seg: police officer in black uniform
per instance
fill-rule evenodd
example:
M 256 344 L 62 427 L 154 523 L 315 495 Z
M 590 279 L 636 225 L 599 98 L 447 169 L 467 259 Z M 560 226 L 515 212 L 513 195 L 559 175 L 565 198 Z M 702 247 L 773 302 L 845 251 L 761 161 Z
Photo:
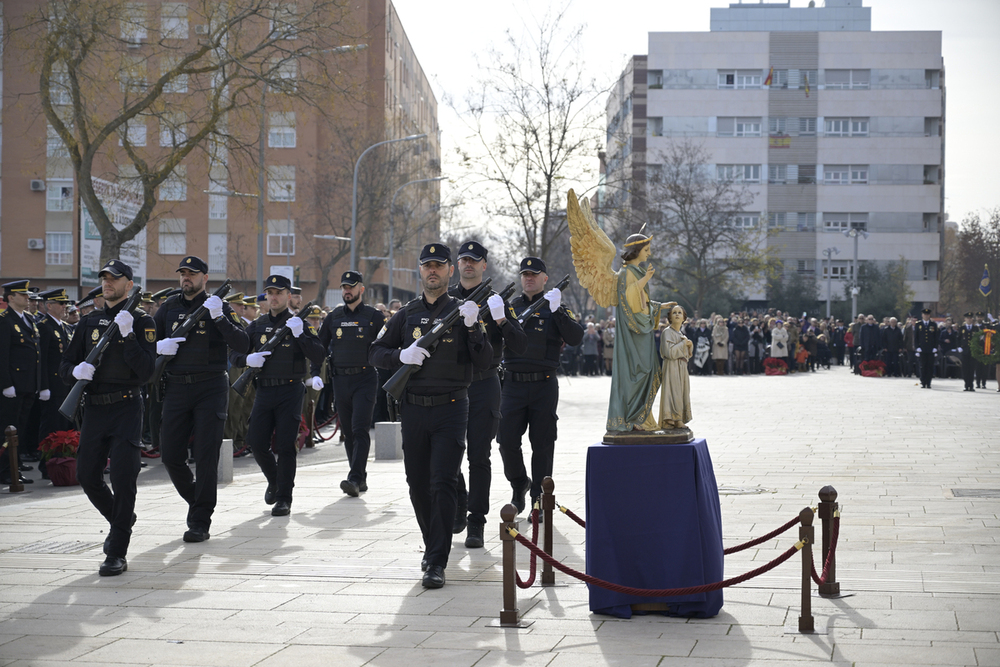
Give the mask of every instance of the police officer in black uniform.
M 514 354 L 521 354 L 527 349 L 527 337 L 510 306 L 493 290 L 487 301 L 490 311 L 483 321 L 494 355 L 489 369 L 475 373 L 469 388 L 469 412 L 467 432 L 467 455 L 469 463 L 469 482 L 467 491 L 460 465 L 458 475 L 458 502 L 453 533 L 460 533 L 468 526 L 465 546 L 471 548 L 481 548 L 484 543 L 483 531 L 489 504 L 491 480 L 491 444 L 497 433 L 501 417 L 500 406 L 501 387 L 498 372 L 502 354 L 505 346 Z M 488 250 L 479 243 L 471 240 L 463 243 L 458 252 L 459 282 L 449 289 L 449 295 L 463 300 L 481 284 L 487 265 Z
M 287 310 L 292 286 L 287 276 L 270 275 L 265 282 L 267 310 L 246 328 L 252 352 L 248 354 L 233 351 L 229 358 L 235 366 L 247 366 L 262 369 L 256 380 L 257 387 L 247 433 L 247 442 L 268 483 L 264 498 L 267 505 L 273 505 L 272 516 L 284 516 L 290 513 L 296 466 L 296 441 L 300 423 L 305 389 L 303 382 L 309 369 L 308 362 L 322 363 L 324 352 L 313 328 Z M 286 326 L 291 331 L 273 351 L 257 352 L 278 330 Z M 272 433 L 274 437 L 274 454 L 271 450 Z
M 0 483 L 9 484 L 22 471 L 32 470 L 31 466 L 23 463 L 26 459 L 26 453 L 22 445 L 36 439 L 27 437 L 30 412 L 37 399 L 41 384 L 41 343 L 35 321 L 29 310 L 30 286 L 28 279 L 3 284 L 4 298 L 9 306 L 0 313 L 0 375 L 0 389 L 2 393 L 0 400 L 0 443 L 6 439 L 4 432 L 8 426 L 15 426 L 18 434 L 20 471 L 9 470 L 9 458 L 6 450 L 0 450 Z M 34 480 L 20 476 L 21 482 L 32 484 Z
M 976 387 L 986 389 L 986 382 L 991 376 L 990 371 L 992 367 L 973 358 L 972 362 L 975 369 L 975 383 Z M 975 320 L 974 324 L 977 330 L 983 330 L 985 323 L 984 313 L 978 310 L 975 314 Z M 1000 385 L 997 389 L 1000 390 Z
M 976 369 L 975 364 L 975 360 L 972 354 L 971 345 L 973 336 L 978 330 L 974 322 L 974 316 L 972 312 L 968 312 L 964 314 L 964 324 L 959 327 L 957 333 L 957 339 L 955 351 L 959 354 L 961 362 L 961 370 L 964 383 L 964 391 L 970 391 L 974 392 L 973 383 Z
M 69 389 L 60 376 L 60 368 L 62 356 L 72 337 L 70 329 L 63 320 L 66 306 L 71 303 L 63 287 L 43 292 L 38 295 L 46 301 L 46 313 L 38 322 L 37 327 L 39 331 L 42 350 L 42 380 L 39 398 L 42 404 L 39 441 L 44 440 L 50 433 L 72 429 L 73 425 L 57 411 L 68 393 Z
M 371 445 L 369 432 L 378 389 L 378 372 L 368 359 L 368 350 L 385 323 L 385 316 L 378 310 L 362 301 L 365 290 L 362 273 L 351 270 L 342 275 L 341 285 L 344 304 L 336 308 L 326 317 L 320 330 L 319 338 L 329 357 L 329 371 L 333 378 L 335 407 L 340 422 L 350 469 L 348 477 L 340 483 L 341 491 L 354 498 L 368 489 L 366 467 Z M 322 389 L 321 364 L 313 364 L 313 389 Z
M 68 384 L 84 378 L 91 381 L 87 388 L 77 458 L 77 476 L 81 486 L 92 503 L 109 522 L 110 527 L 104 550 L 107 557 L 98 572 L 103 576 L 118 575 L 127 570 L 126 557 L 135 518 L 136 481 L 140 466 L 142 411 L 140 389 L 151 377 L 155 365 L 156 331 L 154 320 L 137 308 L 133 315 L 123 309 L 133 285 L 133 269 L 119 259 L 108 261 L 98 274 L 101 280 L 105 305 L 82 318 L 61 362 L 60 375 Z M 106 348 L 96 368 L 84 360 L 112 323 L 118 324 L 119 332 Z M 103 472 L 109 458 L 113 492 L 104 481 Z
M 921 311 L 922 317 L 914 326 L 914 340 L 915 352 L 920 369 L 921 388 L 930 388 L 934 372 L 934 365 L 939 335 L 937 324 L 930 319 L 931 309 L 925 308 Z
M 449 279 L 454 272 L 450 249 L 440 242 L 425 245 L 421 252 L 419 272 L 423 293 L 394 314 L 369 350 L 371 363 L 388 370 L 404 363 L 421 366 L 409 379 L 400 407 L 405 472 L 412 502 L 425 545 L 422 586 L 438 589 L 444 585 L 456 508 L 456 480 L 463 453 L 469 413 L 468 389 L 474 372 L 488 369 L 492 359 L 492 348 L 478 317 L 479 306 L 473 301 L 461 302 L 447 294 Z M 435 322 L 457 308 L 462 316 L 440 340 L 433 354 L 416 345 L 416 341 L 433 327 Z
M 498 440 L 506 477 L 513 487 L 512 502 L 520 513 L 524 508 L 526 494 L 530 488 L 532 501 L 541 495 L 541 483 L 545 476 L 551 476 L 557 430 L 558 381 L 556 375 L 563 343 L 574 347 L 582 342 L 584 329 L 561 303 L 561 290 L 554 289 L 542 294 L 548 278 L 544 262 L 536 257 L 526 257 L 520 263 L 520 274 L 523 292 L 511 302 L 514 312 L 521 313 L 542 298 L 549 302 L 523 324 L 528 341 L 527 350 L 521 354 L 505 348 L 503 361 L 505 372 L 501 404 L 502 418 Z M 527 475 L 522 452 L 522 436 L 527 428 L 531 445 L 531 478 Z
M 208 264 L 196 256 L 182 258 L 178 269 L 181 294 L 170 297 L 158 310 L 154 319 L 157 331 L 157 354 L 172 357 L 164 373 L 160 444 L 162 462 L 180 496 L 188 503 L 187 530 L 182 537 L 185 542 L 201 542 L 207 539 L 217 499 L 217 471 L 227 412 L 229 386 L 227 373 L 228 347 L 241 354 L 249 350 L 248 337 L 232 309 L 220 297 L 206 293 Z M 204 304 L 208 312 L 185 337 L 173 337 L 172 332 Z M 195 475 L 187 464 L 189 445 L 195 462 Z

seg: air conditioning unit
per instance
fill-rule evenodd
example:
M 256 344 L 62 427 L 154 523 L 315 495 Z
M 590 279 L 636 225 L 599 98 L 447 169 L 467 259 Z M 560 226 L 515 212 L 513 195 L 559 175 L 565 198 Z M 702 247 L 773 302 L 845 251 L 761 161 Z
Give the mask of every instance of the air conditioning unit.
M 28 250 L 43 250 L 45 246 L 44 239 L 40 238 L 28 238 Z
M 44 180 L 38 179 L 30 179 L 30 191 L 46 191 L 46 184 Z
M 209 25 L 205 24 L 196 24 L 194 27 L 194 31 L 196 35 L 206 35 L 210 34 L 210 30 Z

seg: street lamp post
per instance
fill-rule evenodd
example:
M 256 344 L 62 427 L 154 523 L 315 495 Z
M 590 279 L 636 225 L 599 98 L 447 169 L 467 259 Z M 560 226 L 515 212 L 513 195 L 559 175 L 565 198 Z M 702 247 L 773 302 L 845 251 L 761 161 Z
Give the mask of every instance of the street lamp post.
M 858 240 L 861 235 L 866 239 L 869 237 L 869 232 L 854 228 L 841 232 L 847 237 L 853 239 L 854 244 L 852 286 L 851 292 L 852 298 L 852 320 L 856 318 L 857 314 L 857 298 L 859 293 L 858 276 Z
M 389 252 L 388 256 L 389 270 L 388 295 L 388 300 L 392 301 L 393 297 L 394 279 L 394 222 L 393 218 L 395 209 L 395 204 L 397 196 L 402 189 L 410 185 L 427 182 L 434 182 L 446 179 L 446 176 L 439 176 L 439 177 L 419 179 L 410 181 L 398 187 L 394 193 L 390 207 L 389 218 Z
M 417 139 L 426 138 L 427 134 L 419 134 L 400 138 L 382 141 L 374 144 L 365 149 L 358 158 L 354 167 L 352 195 L 352 215 L 351 238 L 351 270 L 357 270 L 356 237 L 357 215 L 357 192 L 359 168 L 362 159 L 372 150 L 380 146 L 397 142 L 417 140 Z
M 822 250 L 827 259 L 827 292 L 826 317 L 829 318 L 831 314 L 831 292 L 832 270 L 832 254 L 840 254 L 839 248 L 833 247 Z

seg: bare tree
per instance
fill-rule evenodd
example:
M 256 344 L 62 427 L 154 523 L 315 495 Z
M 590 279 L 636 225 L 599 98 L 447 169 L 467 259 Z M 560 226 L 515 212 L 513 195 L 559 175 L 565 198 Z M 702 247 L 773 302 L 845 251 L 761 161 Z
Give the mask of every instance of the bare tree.
M 954 304 L 959 305 L 962 311 L 967 310 L 989 312 L 996 316 L 1000 313 L 1000 290 L 995 286 L 1000 270 L 1000 207 L 985 212 L 985 216 L 975 212 L 963 220 L 958 232 L 955 251 L 956 259 L 953 276 L 949 284 Z M 984 297 L 979 290 L 984 271 L 988 265 L 991 281 L 994 285 L 990 297 Z
M 101 261 L 117 256 L 121 245 L 144 229 L 159 201 L 158 189 L 170 180 L 184 180 L 181 165 L 197 148 L 210 154 L 210 171 L 231 169 L 241 155 L 252 164 L 250 146 L 255 146 L 265 90 L 289 104 L 294 100 L 322 110 L 332 95 L 343 91 L 338 74 L 325 66 L 330 50 L 346 42 L 346 0 L 312 0 L 308 3 L 277 3 L 272 0 L 192 0 L 187 3 L 148 3 L 119 0 L 50 0 L 26 15 L 24 24 L 14 26 L 13 37 L 39 74 L 39 108 L 67 150 L 82 200 L 102 237 Z M 113 221 L 107 196 L 98 196 L 95 178 L 123 184 L 140 204 L 130 219 Z M 145 141 L 146 128 L 152 122 L 162 141 Z
M 487 216 L 513 220 L 518 231 L 518 242 L 523 253 L 546 258 L 556 240 L 567 232 L 566 219 L 554 213 L 562 207 L 566 184 L 593 181 L 595 174 L 590 163 L 599 149 L 601 113 L 594 103 L 602 93 L 586 72 L 580 51 L 582 26 L 567 28 L 568 8 L 549 11 L 529 28 L 530 36 L 526 40 L 508 31 L 503 49 L 489 49 L 485 64 L 480 65 L 483 75 L 468 94 L 461 109 L 448 102 L 469 124 L 475 148 L 459 149 L 459 157 L 474 173 L 473 186 L 485 186 L 490 203 L 486 205 Z
M 669 264 L 653 278 L 666 286 L 671 280 L 691 282 L 694 292 L 693 303 L 696 313 L 700 313 L 706 296 L 710 291 L 729 288 L 736 284 L 747 285 L 765 276 L 771 267 L 771 255 L 767 246 L 766 220 L 761 220 L 761 214 L 746 214 L 754 199 L 752 192 L 740 179 L 709 172 L 710 157 L 702 146 L 689 139 L 672 144 L 659 155 L 659 166 L 649 168 L 647 198 L 656 254 L 666 258 Z

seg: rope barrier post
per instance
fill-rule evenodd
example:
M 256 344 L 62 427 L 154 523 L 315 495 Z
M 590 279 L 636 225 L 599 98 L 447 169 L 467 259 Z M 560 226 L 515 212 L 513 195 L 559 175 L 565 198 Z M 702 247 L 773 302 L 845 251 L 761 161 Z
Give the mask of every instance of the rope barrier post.
M 503 604 L 500 614 L 499 627 L 515 628 L 526 627 L 518 618 L 516 583 L 516 545 L 515 536 L 517 535 L 515 518 L 518 510 L 511 504 L 507 504 L 501 510 L 500 538 L 502 545 L 502 570 L 503 592 Z
M 543 524 L 543 549 L 547 555 L 553 556 L 553 510 L 555 509 L 554 482 L 551 477 L 547 475 L 542 482 L 541 509 L 544 517 Z M 543 561 L 541 580 L 541 586 L 550 586 L 555 585 L 554 571 L 548 562 Z
M 812 559 L 812 547 L 815 530 L 813 523 L 814 516 L 812 509 L 807 507 L 802 510 L 799 515 L 800 521 L 799 540 L 804 543 L 802 550 L 802 582 L 801 611 L 798 620 L 798 629 L 800 633 L 814 633 L 814 619 L 811 612 L 811 576 L 813 564 Z
M 834 518 L 840 507 L 836 501 L 838 494 L 834 487 L 826 485 L 819 492 L 820 502 L 818 506 L 818 515 L 822 523 L 822 564 L 829 563 L 825 582 L 819 585 L 819 595 L 826 597 L 840 597 L 840 583 L 836 581 L 835 560 L 835 553 L 830 553 L 831 540 Z
M 20 479 L 20 473 L 18 453 L 18 437 L 16 427 L 10 425 L 5 430 L 5 434 L 7 445 L 7 454 L 9 458 L 9 472 L 11 481 L 9 487 L 9 493 L 19 493 L 24 491 L 24 486 Z

